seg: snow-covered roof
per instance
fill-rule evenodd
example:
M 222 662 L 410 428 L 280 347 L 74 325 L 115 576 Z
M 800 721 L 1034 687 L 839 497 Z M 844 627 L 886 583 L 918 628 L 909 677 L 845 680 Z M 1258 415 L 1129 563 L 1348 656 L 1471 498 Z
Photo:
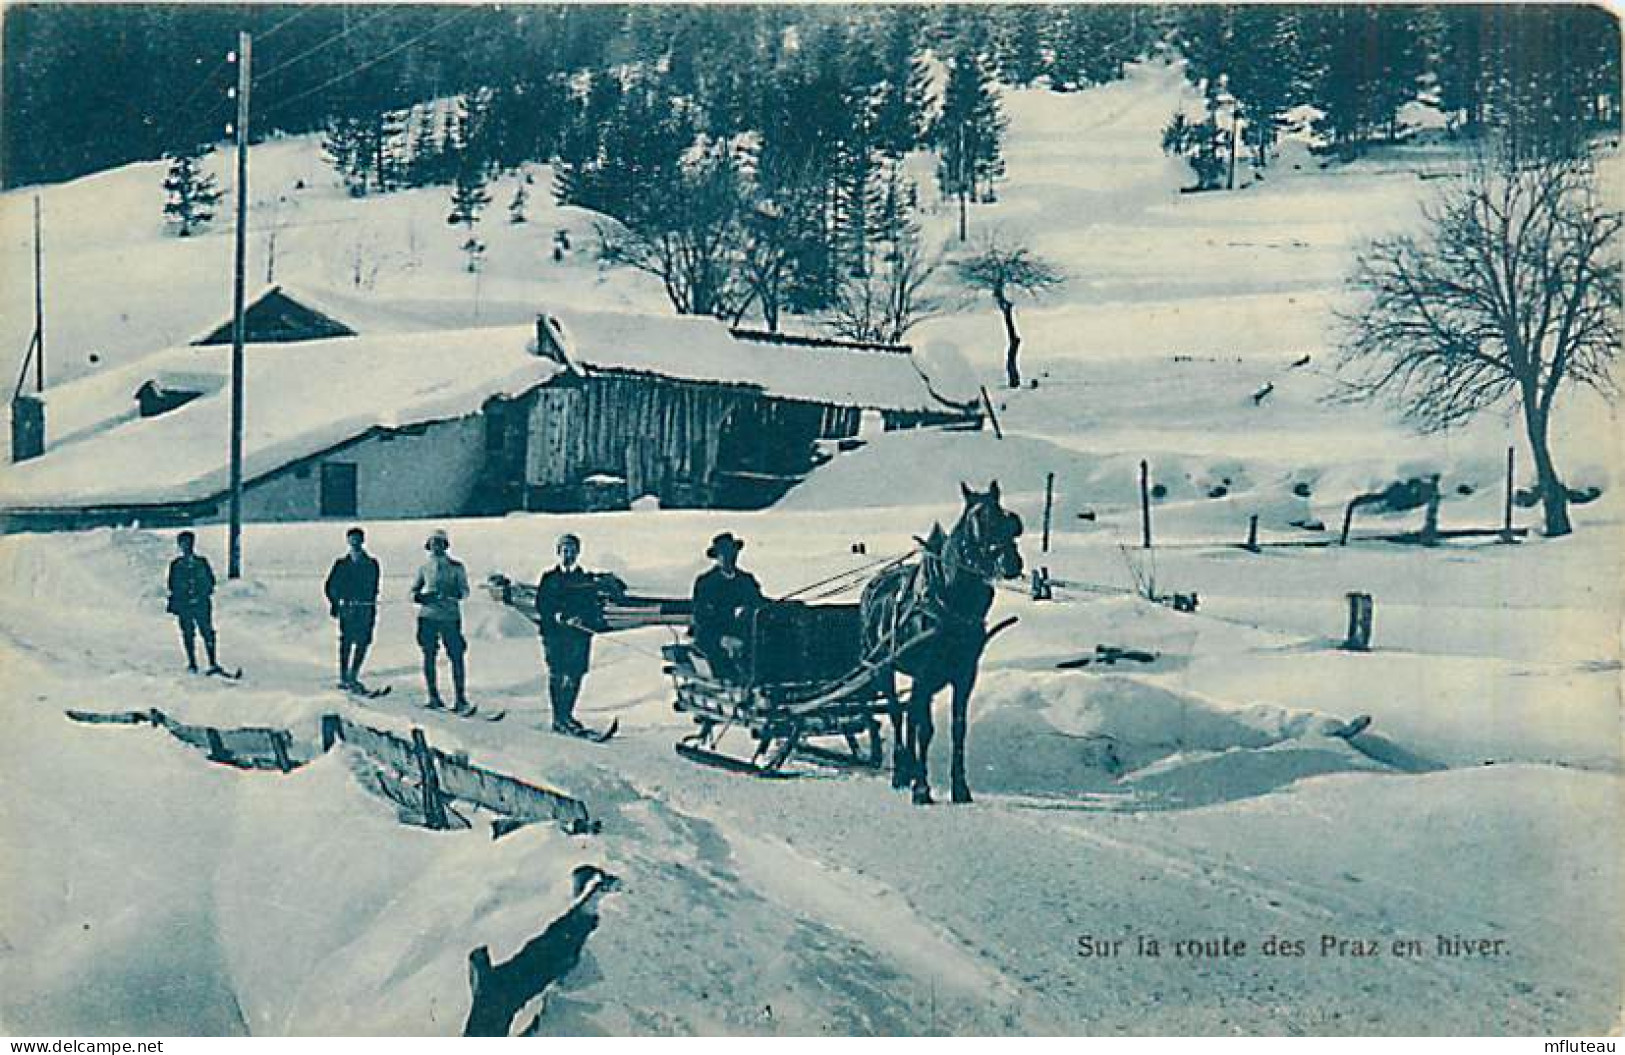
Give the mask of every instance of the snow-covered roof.
M 934 397 L 908 350 L 737 334 L 716 320 L 704 317 L 607 312 L 547 310 L 568 360 L 582 368 L 635 371 L 682 379 L 750 385 L 781 398 L 875 409 L 906 411 L 943 411 L 950 409 Z
M 247 481 L 361 435 L 375 427 L 397 427 L 462 416 L 477 411 L 491 396 L 523 394 L 560 372 L 559 364 L 535 355 L 533 327 L 495 328 L 250 346 L 245 352 L 244 477 Z M 49 391 L 47 402 L 47 451 L 41 457 L 8 467 L 2 502 L 11 509 L 181 503 L 208 499 L 228 489 L 229 385 L 230 347 L 212 346 L 161 351 L 118 370 L 90 376 Z M 164 377 L 215 382 L 200 398 L 151 419 L 138 417 L 133 394 L 145 380 Z
M 537 352 L 538 328 L 512 325 L 255 345 L 245 348 L 244 480 L 249 481 L 380 427 L 400 427 L 474 414 L 494 395 L 517 396 L 548 381 L 566 366 Z M 170 504 L 211 499 L 228 489 L 229 345 L 175 348 L 50 389 L 46 394 L 47 450 L 41 457 L 9 467 L 1 504 L 12 509 Z M 747 385 L 781 398 L 891 410 L 944 410 L 905 351 L 791 343 L 734 335 L 717 320 L 575 311 L 548 316 L 570 363 L 577 368 L 629 370 L 682 379 Z M 134 395 L 149 380 L 163 388 L 198 392 L 198 398 L 154 417 L 140 417 Z

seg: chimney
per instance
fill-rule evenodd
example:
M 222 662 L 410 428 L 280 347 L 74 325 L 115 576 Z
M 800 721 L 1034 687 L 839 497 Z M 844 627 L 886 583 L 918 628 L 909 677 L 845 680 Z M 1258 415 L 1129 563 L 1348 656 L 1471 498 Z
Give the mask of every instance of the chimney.
M 45 440 L 45 408 L 43 400 L 37 396 L 18 393 L 11 403 L 11 462 L 16 463 L 38 457 L 44 452 Z
M 562 335 L 557 321 L 548 315 L 539 313 L 536 318 L 536 354 L 565 366 L 569 365 L 562 343 Z

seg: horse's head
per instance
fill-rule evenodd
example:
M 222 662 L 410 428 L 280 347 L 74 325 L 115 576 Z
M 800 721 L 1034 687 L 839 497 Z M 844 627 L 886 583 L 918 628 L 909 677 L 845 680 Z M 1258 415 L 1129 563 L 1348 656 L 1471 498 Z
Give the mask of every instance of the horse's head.
M 1001 506 L 999 484 L 993 480 L 987 492 L 977 492 L 962 483 L 961 488 L 965 506 L 955 530 L 960 540 L 959 557 L 975 571 L 989 578 L 1015 579 L 1023 575 L 1023 561 L 1016 541 L 1022 533 L 1023 525 L 1019 515 Z

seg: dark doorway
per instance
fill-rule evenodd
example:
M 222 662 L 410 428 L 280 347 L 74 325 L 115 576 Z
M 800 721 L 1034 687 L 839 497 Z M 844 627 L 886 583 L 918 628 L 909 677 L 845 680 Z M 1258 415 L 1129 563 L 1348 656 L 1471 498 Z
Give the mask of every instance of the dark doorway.
M 324 517 L 354 517 L 358 512 L 358 467 L 352 463 L 325 463 L 321 466 L 320 489 L 320 515 Z

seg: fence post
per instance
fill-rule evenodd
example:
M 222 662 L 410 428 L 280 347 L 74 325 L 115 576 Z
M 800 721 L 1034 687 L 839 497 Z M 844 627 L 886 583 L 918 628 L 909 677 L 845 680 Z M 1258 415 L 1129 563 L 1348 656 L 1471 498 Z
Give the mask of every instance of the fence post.
M 994 430 L 996 439 L 1003 440 L 1002 430 L 988 392 L 985 386 L 980 386 L 980 392 L 982 401 Z
M 1425 546 L 1437 546 L 1439 527 L 1438 521 L 1441 500 L 1438 475 L 1432 475 L 1429 480 L 1429 491 L 1421 534 L 1421 543 Z
M 1142 548 L 1148 549 L 1152 548 L 1152 535 L 1150 501 L 1149 468 L 1147 460 L 1140 460 L 1140 484 L 1142 519 Z
M 1515 459 L 1515 447 L 1510 445 L 1507 449 L 1507 461 L 1505 486 L 1503 527 L 1500 542 L 1505 543 L 1511 543 L 1516 541 L 1513 531 L 1513 510 Z
M 1346 639 L 1342 647 L 1346 650 L 1357 651 L 1369 651 L 1372 632 L 1373 610 L 1373 600 L 1370 594 L 1350 591 L 1347 595 L 1349 606 L 1348 627 Z
M 1055 476 L 1054 472 L 1048 472 L 1046 478 L 1045 504 L 1043 515 L 1042 552 L 1048 553 L 1050 548 L 1050 538 L 1052 515 Z
M 323 714 L 321 718 L 320 728 L 322 749 L 324 753 L 332 749 L 334 745 L 343 739 L 342 720 L 338 714 Z
M 432 754 L 421 728 L 412 728 L 413 748 L 419 767 L 425 819 L 428 827 L 433 830 L 445 830 L 449 825 L 442 800 Z
M 278 769 L 283 773 L 291 772 L 293 768 L 291 761 L 289 747 L 291 735 L 287 730 L 272 730 L 270 739 L 273 752 Z
M 233 760 L 231 755 L 224 745 L 223 740 L 218 730 L 213 727 L 205 727 L 204 731 L 209 747 L 208 757 L 213 761 L 220 763 L 229 763 Z
M 1248 537 L 1246 542 L 1244 548 L 1254 553 L 1260 552 L 1257 537 L 1258 522 L 1259 518 L 1257 514 L 1251 514 L 1249 520 Z

